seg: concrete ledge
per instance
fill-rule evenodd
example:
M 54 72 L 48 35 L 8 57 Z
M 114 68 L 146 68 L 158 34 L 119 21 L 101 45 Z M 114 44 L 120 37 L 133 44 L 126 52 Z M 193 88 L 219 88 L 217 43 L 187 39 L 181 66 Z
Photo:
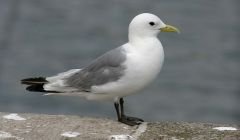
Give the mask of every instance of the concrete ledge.
M 177 122 L 158 122 L 156 123 L 148 123 L 148 126 L 146 132 L 141 135 L 139 139 L 144 140 L 150 138 L 153 140 L 240 140 L 240 133 L 239 126 L 235 125 L 228 125 L 199 123 L 195 123 Z
M 239 126 L 235 125 L 205 124 L 199 123 L 171 122 L 144 123 L 141 125 L 132 127 L 119 123 L 114 120 L 106 119 L 82 117 L 77 116 L 59 115 L 28 114 L 0 113 L 0 140 L 83 140 L 138 140 L 183 140 L 187 139 L 192 140 L 211 140 L 240 140 L 240 133 Z

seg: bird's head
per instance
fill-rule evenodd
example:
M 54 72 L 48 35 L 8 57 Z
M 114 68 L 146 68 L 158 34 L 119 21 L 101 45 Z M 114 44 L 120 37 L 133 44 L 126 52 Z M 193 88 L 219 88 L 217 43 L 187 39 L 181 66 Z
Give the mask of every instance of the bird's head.
M 135 37 L 139 38 L 150 37 L 155 37 L 157 36 L 159 32 L 178 32 L 179 34 L 179 30 L 175 27 L 170 25 L 165 24 L 160 18 L 155 15 L 148 13 L 142 13 L 144 14 L 140 14 L 135 17 L 134 17 L 129 26 L 129 39 L 131 38 L 135 38 Z

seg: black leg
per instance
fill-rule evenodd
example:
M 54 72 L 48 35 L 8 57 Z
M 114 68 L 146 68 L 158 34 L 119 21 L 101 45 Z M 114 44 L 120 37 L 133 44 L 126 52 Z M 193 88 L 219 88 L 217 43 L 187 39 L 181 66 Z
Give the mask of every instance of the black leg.
M 121 118 L 120 116 L 119 107 L 119 103 L 115 102 L 114 104 L 117 115 L 118 119 L 119 122 Z
M 142 123 L 143 121 L 144 120 L 134 117 L 130 117 L 125 115 L 124 110 L 124 104 L 123 106 L 124 102 L 123 98 L 120 98 L 119 103 L 120 101 L 120 111 L 121 109 L 120 116 L 120 121 L 118 118 L 118 121 L 131 126 L 138 125 Z
M 120 98 L 119 102 L 120 102 L 121 115 L 121 117 L 124 116 L 124 105 L 123 107 L 124 102 L 123 98 Z

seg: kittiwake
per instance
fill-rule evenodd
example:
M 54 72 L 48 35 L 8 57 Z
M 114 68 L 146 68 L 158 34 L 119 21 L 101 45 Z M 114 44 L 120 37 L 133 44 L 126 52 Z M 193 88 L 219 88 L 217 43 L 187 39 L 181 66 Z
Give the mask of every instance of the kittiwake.
M 161 32 L 180 32 L 176 27 L 165 24 L 160 18 L 155 15 L 148 13 L 142 13 L 133 18 L 133 19 L 130 23 L 128 31 L 128 42 L 121 46 L 107 52 L 84 67 L 79 69 L 74 69 L 58 74 L 54 76 L 46 77 L 29 78 L 21 80 L 21 83 L 28 85 L 27 90 L 35 92 L 42 92 L 46 95 L 54 95 L 77 96 L 84 97 L 89 100 L 113 100 L 115 108 L 117 113 L 118 121 L 132 126 L 140 124 L 144 121 L 138 118 L 126 116 L 124 112 L 123 102 L 124 103 L 123 97 L 137 92 L 145 87 L 156 78 L 162 66 L 164 59 L 164 53 L 162 45 L 157 36 Z

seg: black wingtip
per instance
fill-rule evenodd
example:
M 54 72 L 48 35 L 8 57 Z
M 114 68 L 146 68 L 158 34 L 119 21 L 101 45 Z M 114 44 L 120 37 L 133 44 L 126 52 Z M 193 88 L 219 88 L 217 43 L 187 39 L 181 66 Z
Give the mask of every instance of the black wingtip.
M 44 84 L 34 84 L 36 85 L 31 85 L 27 87 L 26 86 L 26 90 L 31 91 L 44 92 L 46 92 L 43 87 Z
M 47 92 L 44 88 L 44 84 L 47 84 L 48 82 L 45 77 L 37 77 L 35 78 L 31 78 L 23 79 L 22 78 L 21 83 L 29 86 L 26 87 L 26 90 L 33 92 L 43 92 L 47 93 L 45 92 L 50 93 L 60 93 L 57 91 L 48 91 L 47 89 Z
M 44 86 L 43 88 L 44 84 L 34 84 L 36 85 L 31 85 L 27 87 L 26 86 L 26 90 L 33 92 L 43 92 L 47 93 L 45 92 L 50 93 L 61 93 L 57 91 L 52 91 L 44 90 Z
M 35 78 L 30 78 L 22 79 L 21 82 L 23 84 L 30 85 L 39 84 L 43 84 L 48 83 L 48 82 L 45 77 L 37 77 Z

